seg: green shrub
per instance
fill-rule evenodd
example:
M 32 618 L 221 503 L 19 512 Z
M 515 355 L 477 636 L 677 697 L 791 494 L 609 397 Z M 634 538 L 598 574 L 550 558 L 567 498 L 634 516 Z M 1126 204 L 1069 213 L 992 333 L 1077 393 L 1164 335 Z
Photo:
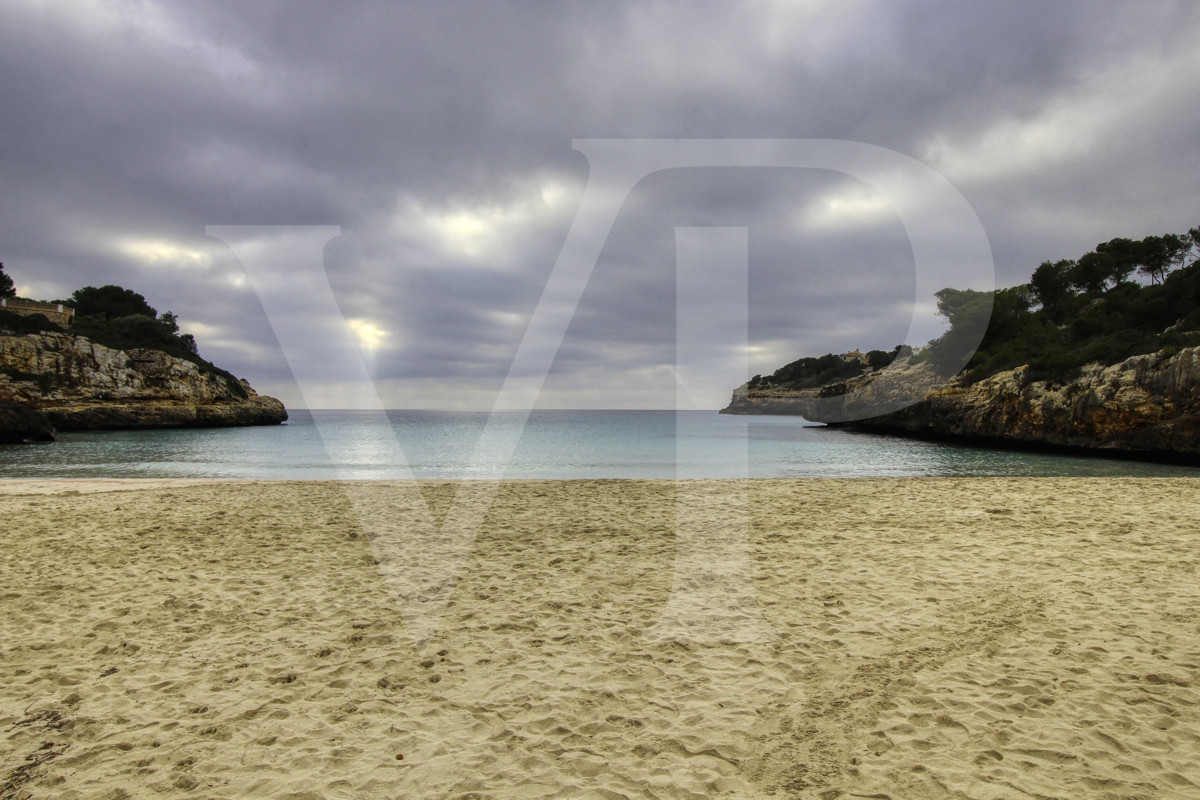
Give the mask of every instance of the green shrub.
M 792 362 L 779 369 L 768 379 L 760 379 L 760 383 L 768 381 L 775 386 L 797 389 L 816 387 L 827 383 L 860 375 L 864 368 L 861 363 L 844 361 L 841 356 L 830 353 L 819 357 L 805 357 Z

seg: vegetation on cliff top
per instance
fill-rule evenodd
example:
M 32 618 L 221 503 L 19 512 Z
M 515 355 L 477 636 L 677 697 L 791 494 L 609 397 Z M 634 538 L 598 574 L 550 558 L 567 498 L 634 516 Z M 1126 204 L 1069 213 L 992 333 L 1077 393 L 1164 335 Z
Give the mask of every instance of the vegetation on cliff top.
M 864 364 L 855 360 L 848 360 L 836 354 L 829 353 L 819 357 L 805 357 L 789 363 L 768 376 L 756 375 L 748 384 L 749 389 L 775 387 L 796 390 L 817 387 L 836 381 L 849 379 L 863 374 Z M 872 350 L 866 353 L 868 368 L 880 369 L 891 363 L 907 347 L 898 344 L 892 351 Z
M 963 371 L 970 383 L 1008 369 L 1028 364 L 1027 380 L 1068 380 L 1087 363 L 1115 364 L 1130 356 L 1161 351 L 1171 355 L 1181 347 L 1200 345 L 1200 225 L 1181 235 L 1150 236 L 1142 240 L 1112 239 L 1077 259 L 1043 263 L 1034 271 L 1029 283 L 991 292 L 945 289 L 937 293 L 938 310 L 950 323 L 950 329 L 918 356 L 935 364 L 952 361 L 964 333 L 987 325 L 981 342 Z M 1136 273 L 1151 282 L 1141 284 L 1131 279 Z
M 14 282 L 11 277 L 4 273 L 3 263 L 0 263 L 0 298 L 6 298 L 15 297 L 16 293 Z
M 219 377 L 234 396 L 244 399 L 249 395 L 236 377 L 199 356 L 196 341 L 192 335 L 179 333 L 178 317 L 169 311 L 159 314 L 140 293 L 114 285 L 99 287 L 87 286 L 75 291 L 69 299 L 55 301 L 74 309 L 75 316 L 69 332 L 40 314 L 22 315 L 0 309 L 0 328 L 23 334 L 46 332 L 70 333 L 117 350 L 144 349 L 156 350 L 196 364 L 200 371 Z M 0 263 L 0 293 L 6 285 L 11 289 L 10 297 L 16 294 L 11 278 L 4 273 Z M 44 376 L 38 376 L 45 392 L 53 382 Z
M 1198 225 L 1184 234 L 1167 234 L 1136 240 L 1116 238 L 1075 259 L 1041 263 L 1026 284 L 989 292 L 946 288 L 936 293 L 938 310 L 951 327 L 913 358 L 949 370 L 967 361 L 961 372 L 969 383 L 1027 364 L 1026 380 L 1069 380 L 1087 363 L 1114 364 L 1134 355 L 1161 352 L 1169 356 L 1182 347 L 1200 346 L 1200 229 Z M 768 376 L 754 376 L 748 388 L 806 389 L 829 384 L 859 375 L 863 365 L 831 354 L 795 360 Z M 870 351 L 870 366 L 877 369 L 894 359 L 903 346 L 890 352 Z

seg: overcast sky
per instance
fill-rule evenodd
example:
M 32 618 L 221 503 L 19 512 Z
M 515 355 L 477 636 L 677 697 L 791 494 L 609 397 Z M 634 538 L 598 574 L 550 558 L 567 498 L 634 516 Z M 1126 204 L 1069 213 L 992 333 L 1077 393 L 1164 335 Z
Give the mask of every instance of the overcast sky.
M 352 332 L 386 406 L 488 408 L 500 389 L 576 215 L 591 173 L 572 140 L 602 138 L 847 140 L 876 146 L 928 165 L 964 196 L 990 242 L 997 285 L 1021 284 L 1042 260 L 1074 257 L 1113 237 L 1181 232 L 1200 223 L 1200 4 L 1191 0 L 938 2 L 828 0 L 696 2 L 185 2 L 181 0 L 7 0 L 0 8 L 0 258 L 23 296 L 54 300 L 86 285 L 117 284 L 141 292 L 156 309 L 175 311 L 206 357 L 292 406 L 355 406 L 348 387 L 311 380 L 302 395 L 244 265 L 227 243 L 204 232 L 216 225 L 341 226 L 322 254 L 343 327 Z M 676 400 L 676 227 L 746 227 L 749 259 L 749 346 L 732 353 L 714 344 L 705 403 L 718 408 L 735 385 L 802 355 L 893 347 L 915 331 L 921 345 L 940 330 L 929 295 L 920 295 L 907 229 L 879 188 L 832 169 L 711 167 L 654 172 L 625 197 L 537 401 L 542 408 L 672 407 Z M 281 248 L 259 266 L 288 280 L 300 257 Z M 979 265 L 963 265 L 963 283 L 978 286 Z M 310 301 L 308 285 L 296 277 L 298 308 Z M 311 336 L 328 338 L 328 320 L 312 320 Z

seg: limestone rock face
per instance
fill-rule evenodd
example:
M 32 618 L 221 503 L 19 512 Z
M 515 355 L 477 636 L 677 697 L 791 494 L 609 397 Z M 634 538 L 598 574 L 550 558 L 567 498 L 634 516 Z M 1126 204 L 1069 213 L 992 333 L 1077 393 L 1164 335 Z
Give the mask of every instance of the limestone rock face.
M 885 371 L 837 385 L 790 393 L 773 390 L 758 393 L 741 386 L 726 413 L 785 413 L 855 429 L 1000 444 L 1045 445 L 1116 451 L 1147 455 L 1170 455 L 1200 458 L 1200 348 L 1188 348 L 1171 355 L 1165 353 L 1134 356 L 1116 365 L 1086 365 L 1075 379 L 1066 383 L 1033 379 L 1027 366 L 1003 372 L 969 386 L 960 379 L 940 381 L 926 365 L 904 365 L 889 380 L 909 392 L 922 385 L 928 387 L 924 397 L 906 406 L 867 417 L 857 414 L 875 398 L 877 406 L 886 406 L 889 382 Z M 925 374 L 902 375 L 925 368 Z
M 906 357 L 879 371 L 818 387 L 799 390 L 770 387 L 753 389 L 747 383 L 735 390 L 730 403 L 721 413 L 799 415 L 813 421 L 840 423 L 868 419 L 903 409 L 923 399 L 950 382 L 949 378 L 939 375 L 930 364 L 914 364 Z
M 206 427 L 275 424 L 287 420 L 287 412 L 278 400 L 257 395 L 244 381 L 233 384 L 221 376 L 201 371 L 194 363 L 152 350 L 117 350 L 97 344 L 85 338 L 59 333 L 17 335 L 0 332 L 0 400 L 42 412 L 58 430 L 77 430 L 154 427 Z

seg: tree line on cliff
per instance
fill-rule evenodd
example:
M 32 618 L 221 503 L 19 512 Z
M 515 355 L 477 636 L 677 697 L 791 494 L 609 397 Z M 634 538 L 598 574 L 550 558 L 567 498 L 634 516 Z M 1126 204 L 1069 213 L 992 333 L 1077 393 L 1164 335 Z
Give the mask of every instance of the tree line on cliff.
M 898 345 L 891 351 L 871 350 L 866 353 L 866 365 L 857 360 L 848 360 L 842 356 L 830 353 L 817 357 L 803 357 L 787 364 L 768 376 L 756 375 L 748 383 L 748 389 L 775 387 L 797 390 L 816 387 L 829 383 L 862 375 L 865 369 L 877 370 L 885 367 L 902 354 L 907 354 L 911 350 L 904 345 Z
M 1172 356 L 1179 348 L 1200 345 L 1200 229 L 1199 225 L 1182 234 L 1167 234 L 1136 240 L 1121 237 L 1100 244 L 1078 258 L 1042 262 L 1027 283 L 993 291 L 946 288 L 936 293 L 938 313 L 949 322 L 949 329 L 914 356 L 914 362 L 927 362 L 949 374 L 965 363 L 960 371 L 968 384 L 1019 366 L 1028 366 L 1025 379 L 1068 381 L 1087 363 L 1114 364 L 1134 355 L 1157 352 Z M 748 385 L 751 390 L 772 387 L 792 389 L 813 388 L 861 375 L 864 365 L 831 353 L 822 356 L 798 358 L 769 375 L 756 375 Z M 909 348 L 900 345 L 890 352 L 873 350 L 868 353 L 870 368 L 881 369 Z
M 947 288 L 936 293 L 939 313 L 949 321 L 950 329 L 917 356 L 934 364 L 961 363 L 962 349 L 977 340 L 980 328 L 984 335 L 962 371 L 969 383 L 1009 369 L 1028 364 L 1027 380 L 1069 380 L 1087 363 L 1115 364 L 1131 356 L 1158 351 L 1170 355 L 1182 347 L 1200 345 L 1200 225 L 1183 234 L 1168 234 L 1137 240 L 1117 237 L 1074 259 L 1042 262 L 1026 284 L 989 292 Z
M 113 284 L 99 287 L 87 286 L 73 292 L 70 298 L 52 301 L 74 309 L 75 314 L 71 329 L 67 331 L 41 314 L 22 315 L 0 310 L 0 327 L 21 334 L 48 332 L 70 333 L 117 350 L 144 349 L 156 350 L 196 364 L 201 370 L 221 377 L 234 395 L 243 398 L 248 397 L 245 389 L 233 375 L 200 357 L 197 344 L 192 334 L 180 333 L 178 316 L 170 311 L 160 313 L 139 293 Z M 0 263 L 0 297 L 16 297 L 16 289 L 13 281 Z M 53 379 L 38 375 L 39 382 L 44 384 Z

